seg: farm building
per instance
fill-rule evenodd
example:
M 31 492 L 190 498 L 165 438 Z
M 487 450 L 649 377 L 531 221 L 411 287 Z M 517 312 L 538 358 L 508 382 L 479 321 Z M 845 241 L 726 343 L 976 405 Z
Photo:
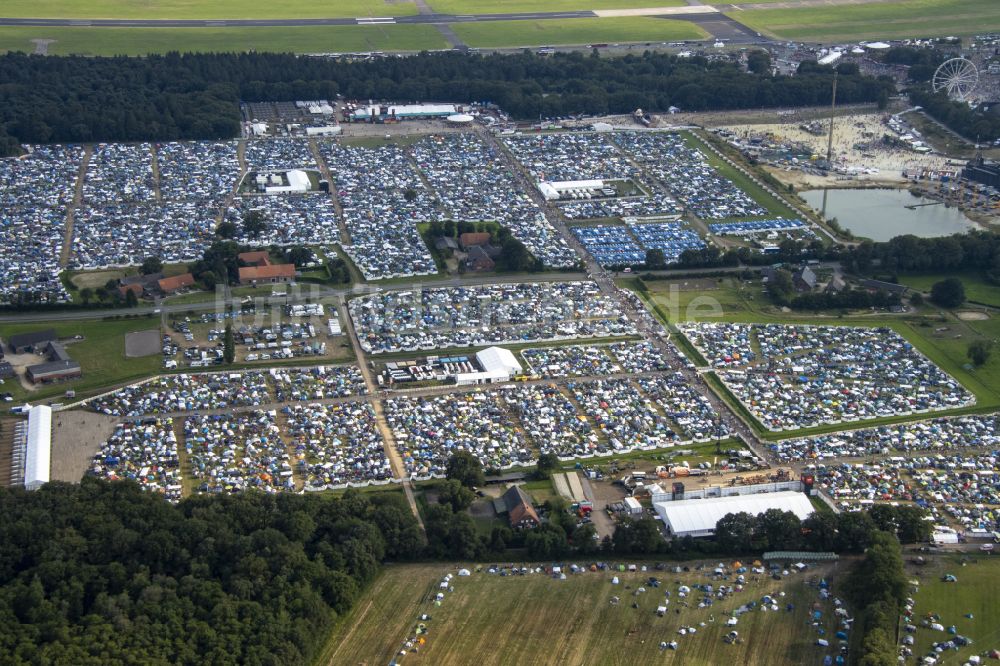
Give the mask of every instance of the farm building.
M 506 511 L 512 528 L 531 528 L 540 524 L 540 520 L 534 508 L 530 498 L 520 487 L 515 485 L 507 490 L 499 501 L 498 512 Z
M 238 254 L 238 260 L 244 264 L 251 266 L 267 266 L 271 265 L 269 252 L 265 250 L 259 251 L 249 251 Z
M 165 294 L 170 294 L 194 286 L 195 282 L 192 273 L 185 273 L 176 276 L 160 279 L 157 284 L 159 291 Z
M 34 490 L 48 482 L 50 477 L 51 433 L 52 409 L 44 405 L 39 405 L 31 408 L 28 417 L 28 423 L 24 470 L 24 485 L 27 490 Z
M 279 264 L 275 265 L 251 266 L 239 267 L 239 278 L 240 284 L 246 285 L 269 284 L 287 282 L 293 280 L 295 276 L 295 268 L 294 264 Z
M 46 348 L 49 342 L 58 340 L 58 337 L 54 329 L 47 329 L 9 336 L 8 343 L 11 352 L 17 354 L 41 351 Z
M 28 366 L 25 371 L 25 377 L 34 384 L 49 383 L 75 378 L 82 375 L 82 370 L 80 364 L 71 358 L 63 345 L 59 342 L 51 341 L 46 344 L 43 350 L 47 357 L 47 362 Z
M 727 514 L 743 512 L 755 515 L 774 509 L 792 512 L 801 519 L 807 518 L 814 510 L 805 493 L 790 491 L 782 491 L 747 495 L 740 495 L 671 501 L 654 501 L 654 508 L 667 527 L 669 534 L 679 537 L 689 536 L 696 537 L 713 536 L 717 522 Z

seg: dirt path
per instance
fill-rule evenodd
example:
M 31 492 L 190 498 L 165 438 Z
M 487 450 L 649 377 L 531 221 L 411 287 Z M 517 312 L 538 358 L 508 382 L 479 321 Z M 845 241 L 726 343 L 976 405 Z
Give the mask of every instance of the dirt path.
M 336 183 L 319 149 L 318 142 L 314 139 L 310 139 L 308 143 L 317 165 L 323 177 L 329 184 L 330 190 L 329 195 L 337 215 L 338 225 L 340 236 L 342 246 L 351 244 L 351 239 L 344 220 L 343 208 L 336 192 Z
M 375 414 L 376 425 L 383 439 L 383 444 L 386 455 L 390 462 L 394 475 L 402 481 L 402 486 L 412 512 L 423 532 L 424 526 L 415 499 L 411 482 L 408 476 L 402 459 L 396 447 L 394 435 L 385 416 L 382 400 L 378 398 L 379 394 L 378 385 L 374 380 L 365 355 L 358 338 L 354 325 L 343 300 L 337 304 L 337 310 L 343 321 L 345 329 L 354 348 L 357 358 L 357 364 L 365 381 L 369 394 L 375 397 L 372 403 Z
M 158 160 L 158 151 L 155 143 L 150 145 L 151 157 L 151 164 L 153 180 L 155 200 L 158 202 L 162 202 L 162 196 L 160 182 L 160 174 Z
M 64 237 L 60 255 L 59 264 L 61 268 L 65 268 L 68 264 L 71 255 L 76 209 L 83 205 L 83 187 L 87 171 L 94 149 L 93 144 L 84 146 L 84 152 L 79 168 L 74 190 L 74 195 L 71 203 L 67 208 Z

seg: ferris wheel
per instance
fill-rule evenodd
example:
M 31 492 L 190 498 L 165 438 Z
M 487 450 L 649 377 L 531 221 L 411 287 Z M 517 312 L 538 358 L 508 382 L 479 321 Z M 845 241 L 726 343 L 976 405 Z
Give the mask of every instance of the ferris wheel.
M 967 59 L 959 57 L 944 61 L 933 74 L 932 85 L 934 92 L 945 91 L 950 98 L 960 101 L 967 101 L 979 83 L 979 72 L 975 65 Z

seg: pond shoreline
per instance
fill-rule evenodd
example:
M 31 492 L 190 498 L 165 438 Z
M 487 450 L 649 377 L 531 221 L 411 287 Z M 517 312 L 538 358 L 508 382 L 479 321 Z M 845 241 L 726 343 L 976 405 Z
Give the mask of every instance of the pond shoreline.
M 799 191 L 798 195 L 814 210 L 822 211 L 824 192 L 826 197 L 826 218 L 836 218 L 840 227 L 851 232 L 855 237 L 883 241 L 899 235 L 911 234 L 920 237 L 941 237 L 989 227 L 981 217 L 974 218 L 955 205 L 944 201 L 919 188 L 888 187 L 884 184 L 858 187 L 856 183 L 849 187 L 829 187 Z

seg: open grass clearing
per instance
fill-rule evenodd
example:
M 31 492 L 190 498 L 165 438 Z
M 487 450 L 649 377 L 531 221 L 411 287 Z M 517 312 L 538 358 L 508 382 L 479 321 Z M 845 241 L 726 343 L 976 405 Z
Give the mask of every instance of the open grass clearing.
M 472 654 L 476 664 L 586 664 L 642 666 L 648 664 L 720 664 L 760 665 L 822 663 L 823 656 L 834 652 L 815 645 L 817 633 L 807 620 L 812 602 L 818 601 L 818 590 L 806 583 L 824 575 L 836 582 L 836 574 L 847 569 L 843 563 L 807 569 L 806 573 L 775 582 L 769 578 L 749 583 L 744 591 L 705 609 L 679 607 L 676 591 L 679 585 L 711 582 L 702 572 L 586 573 L 559 580 L 540 574 L 510 577 L 474 572 L 470 577 L 456 577 L 440 608 L 431 602 L 443 575 L 458 568 L 432 564 L 388 566 L 357 602 L 353 610 L 337 624 L 315 664 L 389 664 L 425 612 L 433 618 L 427 622 L 426 644 L 403 658 L 402 664 L 468 665 Z M 730 629 L 722 618 L 741 604 L 784 591 L 779 612 L 752 612 L 742 615 L 736 628 L 744 642 L 729 646 L 721 639 Z M 664 585 L 635 597 L 631 592 L 650 576 L 658 576 Z M 832 602 L 821 602 L 826 633 L 832 637 L 834 630 Z M 670 612 L 661 618 L 654 612 L 666 589 L 672 590 Z M 677 652 L 660 650 L 660 641 L 679 641 Z M 697 635 L 678 636 L 680 626 L 699 626 Z M 621 585 L 611 584 L 613 574 L 621 579 Z M 620 596 L 619 605 L 609 603 L 612 596 Z M 784 604 L 792 604 L 795 610 L 785 611 Z
M 909 573 L 920 581 L 919 591 L 912 595 L 916 603 L 914 609 L 915 623 L 918 627 L 914 653 L 922 656 L 932 651 L 931 643 L 949 640 L 948 633 L 921 627 L 920 620 L 930 612 L 939 615 L 941 624 L 946 627 L 954 625 L 958 633 L 973 640 L 973 644 L 956 652 L 950 651 L 945 653 L 944 663 L 960 664 L 966 662 L 968 657 L 1000 648 L 1000 604 L 995 603 L 1000 591 L 1000 556 L 978 553 L 970 556 L 950 555 L 926 557 L 928 564 L 922 567 L 909 566 Z M 942 576 L 952 573 L 957 579 L 956 583 L 942 582 Z
M 523 12 L 555 12 L 604 9 L 608 10 L 659 7 L 684 6 L 684 0 L 550 0 L 542 4 L 534 0 L 428 0 L 428 3 L 436 13 L 461 15 L 492 14 Z
M 385 25 L 223 28 L 55 27 L 0 27 L 0 52 L 19 51 L 32 52 L 36 49 L 32 39 L 54 40 L 48 47 L 48 54 L 67 55 L 71 54 L 97 56 L 162 54 L 169 51 L 192 52 L 245 52 L 249 51 L 311 53 L 383 51 L 413 51 L 448 48 L 447 42 L 432 25 Z
M 635 43 L 665 41 L 706 39 L 708 35 L 698 26 L 689 22 L 638 17 L 620 18 L 553 19 L 533 21 L 501 21 L 458 23 L 451 25 L 456 34 L 471 47 L 486 48 L 553 45 L 579 45 L 599 43 Z
M 985 26 L 1000 24 L 1000 4 L 992 0 L 905 0 L 900 2 L 789 9 L 763 8 L 759 10 L 734 12 L 728 14 L 750 28 L 781 38 L 826 42 L 843 40 L 909 38 L 977 34 L 983 32 Z
M 934 283 L 950 277 L 957 277 L 963 282 L 967 300 L 970 304 L 982 304 L 995 307 L 1000 307 L 1000 286 L 989 283 L 980 272 L 973 271 L 963 271 L 944 274 L 940 273 L 903 274 L 898 276 L 899 282 L 926 293 L 930 292 Z
M 279 3 L 261 0 L 9 0 L 4 0 L 0 12 L 5 17 L 61 18 L 192 19 L 257 19 L 397 16 L 417 14 L 416 3 L 403 0 L 396 2 L 381 0 L 339 0 L 333 3 L 319 3 L 306 0 L 285 0 Z

